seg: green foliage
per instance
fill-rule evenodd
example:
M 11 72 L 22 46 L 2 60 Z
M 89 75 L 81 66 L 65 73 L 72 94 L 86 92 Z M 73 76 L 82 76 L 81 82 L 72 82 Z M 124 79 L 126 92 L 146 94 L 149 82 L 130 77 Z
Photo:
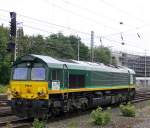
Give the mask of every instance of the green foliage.
M 94 57 L 95 55 L 94 59 L 95 61 L 100 62 L 105 64 L 109 64 L 111 60 L 111 54 L 110 50 L 106 47 L 96 47 L 94 50 Z
M 104 125 L 108 124 L 110 122 L 111 118 L 109 113 L 107 112 L 102 111 L 102 108 L 98 107 L 97 109 L 92 111 L 91 116 L 92 120 L 95 124 L 103 126 Z
M 135 117 L 136 113 L 135 106 L 134 106 L 130 103 L 126 104 L 128 105 L 120 105 L 120 109 L 123 116 L 130 117 Z
M 77 128 L 77 123 L 75 122 L 69 122 L 68 127 L 71 128 Z
M 8 29 L 3 27 L 4 26 L 0 26 L 0 62 L 4 62 L 5 60 L 6 58 L 7 60 L 7 49 L 6 51 L 8 40 Z
M 6 93 L 8 88 L 8 86 L 0 85 L 0 93 Z
M 10 75 L 10 54 L 8 54 L 6 48 L 7 48 L 8 38 L 8 29 L 2 26 L 0 26 L 0 83 L 3 84 L 8 84 L 9 79 Z
M 0 79 L 0 83 L 2 84 L 6 84 L 4 85 L 8 84 L 8 83 L 10 76 L 10 64 L 8 63 L 1 63 L 0 66 L 0 76 L 1 74 Z
M 44 122 L 37 120 L 39 119 L 34 119 L 34 120 L 33 124 L 32 122 L 33 128 L 45 128 L 45 126 Z
M 52 51 L 51 56 L 58 57 L 58 58 L 73 59 L 75 55 L 74 56 L 74 52 L 73 47 L 72 47 L 68 37 L 65 37 L 63 34 L 59 33 L 58 34 L 52 35 L 48 38 L 47 37 L 47 42 L 49 47 L 53 52 Z

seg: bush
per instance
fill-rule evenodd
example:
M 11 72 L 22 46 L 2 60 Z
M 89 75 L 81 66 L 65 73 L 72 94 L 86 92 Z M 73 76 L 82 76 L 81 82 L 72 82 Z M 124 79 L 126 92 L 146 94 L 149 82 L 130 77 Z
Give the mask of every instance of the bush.
M 32 122 L 33 128 L 45 128 L 44 122 L 37 120 L 39 119 L 34 119 L 34 120 L 33 124 Z
M 10 65 L 8 64 L 3 63 L 5 64 L 0 64 L 0 75 L 1 75 L 0 79 L 0 83 L 5 85 L 9 83 L 10 77 L 10 73 L 11 69 L 10 71 Z
M 6 93 L 8 88 L 8 86 L 0 85 L 0 93 Z
M 109 123 L 111 119 L 110 114 L 107 112 L 102 111 L 102 109 L 103 108 L 99 107 L 97 109 L 92 111 L 91 116 L 93 122 L 98 125 L 105 125 Z
M 135 117 L 136 113 L 135 107 L 130 103 L 126 104 L 128 105 L 120 105 L 120 109 L 123 116 L 130 117 Z

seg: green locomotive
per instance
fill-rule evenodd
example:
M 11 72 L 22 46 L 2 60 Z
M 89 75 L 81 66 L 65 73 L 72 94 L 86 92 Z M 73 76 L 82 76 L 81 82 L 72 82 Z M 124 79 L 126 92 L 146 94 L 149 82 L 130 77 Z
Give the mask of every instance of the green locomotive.
M 11 94 L 9 98 L 12 110 L 16 115 L 26 117 L 42 117 L 45 115 L 56 115 L 62 112 L 74 111 L 76 109 L 86 109 L 92 107 L 99 106 L 103 106 L 117 103 L 126 102 L 134 97 L 135 91 L 135 72 L 130 69 L 125 67 L 121 67 L 107 66 L 101 63 L 95 63 L 82 61 L 70 60 L 56 59 L 48 56 L 36 55 L 32 54 L 19 58 L 14 64 L 12 70 L 12 74 L 10 84 L 10 90 Z

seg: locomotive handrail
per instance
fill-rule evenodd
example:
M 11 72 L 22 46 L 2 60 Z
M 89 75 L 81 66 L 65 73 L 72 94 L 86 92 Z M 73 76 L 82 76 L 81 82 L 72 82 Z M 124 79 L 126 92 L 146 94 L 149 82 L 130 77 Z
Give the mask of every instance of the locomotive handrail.
M 67 72 L 67 76 L 68 74 L 67 79 L 67 88 L 69 88 L 69 70 L 67 64 L 63 64 L 63 87 L 64 89 L 64 85 L 65 79 L 64 81 L 65 77 L 65 73 L 64 72 L 66 66 Z
M 64 73 L 66 67 L 67 72 L 67 76 L 68 74 L 67 79 L 67 90 L 69 87 L 69 71 L 67 70 L 69 70 L 67 65 L 65 64 L 63 64 L 63 88 L 64 90 L 65 80 L 65 71 Z M 67 98 L 68 100 L 68 92 L 66 93 L 67 95 L 66 94 Z M 63 94 L 63 98 L 65 98 L 65 94 Z

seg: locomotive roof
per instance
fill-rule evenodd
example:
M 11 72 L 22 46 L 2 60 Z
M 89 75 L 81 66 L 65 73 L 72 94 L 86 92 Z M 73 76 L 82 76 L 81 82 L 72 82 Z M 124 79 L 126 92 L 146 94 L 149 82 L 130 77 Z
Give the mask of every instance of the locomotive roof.
M 121 66 L 115 67 L 111 65 L 109 66 L 105 65 L 102 63 L 89 62 L 83 61 L 71 60 L 57 59 L 49 56 L 45 56 L 41 55 L 29 54 L 31 55 L 24 56 L 19 59 L 13 64 L 16 64 L 21 61 L 35 61 L 33 60 L 38 59 L 42 61 L 47 64 L 48 67 L 51 68 L 63 68 L 64 63 L 66 66 L 67 64 L 68 69 L 71 69 L 86 70 L 98 71 L 111 72 L 126 73 L 130 72 L 131 74 L 135 74 L 135 72 L 133 70 L 126 67 Z

